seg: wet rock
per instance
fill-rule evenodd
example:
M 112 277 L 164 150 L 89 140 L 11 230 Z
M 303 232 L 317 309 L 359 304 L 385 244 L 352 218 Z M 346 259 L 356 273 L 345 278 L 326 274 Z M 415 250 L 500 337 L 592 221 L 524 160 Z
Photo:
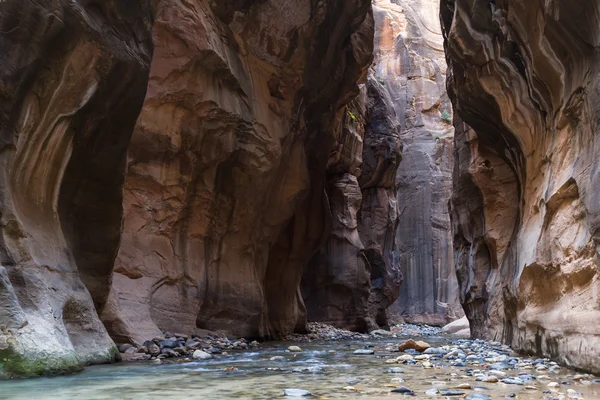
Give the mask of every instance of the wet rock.
M 119 350 L 121 353 L 125 353 L 127 349 L 131 348 L 134 346 L 130 344 L 123 344 L 119 346 Z
M 285 357 L 281 356 L 274 356 L 269 359 L 271 361 L 285 361 L 286 359 Z
M 518 378 L 505 378 L 500 381 L 507 384 L 521 385 L 524 385 L 524 381 Z
M 440 393 L 439 389 L 435 388 L 433 388 L 426 391 L 425 394 L 429 396 L 435 396 Z
M 431 347 L 428 343 L 421 341 L 416 341 L 412 339 L 410 339 L 399 345 L 398 349 L 400 350 L 398 351 L 405 351 L 411 349 L 411 350 L 415 350 L 419 352 L 423 352 L 429 348 Z
M 371 332 L 370 331 L 371 335 L 378 336 L 389 337 L 395 335 L 391 332 L 386 330 L 375 330 Z
M 160 355 L 160 350 L 161 350 L 159 346 L 153 343 L 148 347 L 148 354 L 152 355 L 153 356 L 157 356 L 159 353 Z
M 448 389 L 441 389 L 440 391 L 440 395 L 445 396 L 461 396 L 465 395 L 465 392 L 461 391 L 462 390 Z
M 177 342 L 173 340 L 164 340 L 159 342 L 159 346 L 162 348 L 169 348 L 171 349 L 177 347 Z
M 395 388 L 390 391 L 393 393 L 397 393 L 401 394 L 414 396 L 415 394 L 415 392 L 411 389 L 407 387 L 403 386 L 401 387 Z
M 286 349 L 290 352 L 302 352 L 303 350 L 298 346 L 290 346 Z
M 358 355 L 370 355 L 374 354 L 374 350 L 366 349 L 358 349 L 354 351 L 353 354 Z
M 200 350 L 195 350 L 192 356 L 193 360 L 194 359 L 206 360 L 214 358 L 214 356 L 204 351 Z
M 492 398 L 492 397 L 486 394 L 480 393 L 473 393 L 475 394 L 471 394 L 466 397 L 466 400 L 491 400 Z
M 398 373 L 402 373 L 405 371 L 401 368 L 395 367 L 393 368 L 391 368 L 387 369 L 387 373 L 398 374 Z
M 306 390 L 300 389 L 285 389 L 283 393 L 285 395 L 283 396 L 292 397 L 309 397 L 313 396 L 312 393 Z

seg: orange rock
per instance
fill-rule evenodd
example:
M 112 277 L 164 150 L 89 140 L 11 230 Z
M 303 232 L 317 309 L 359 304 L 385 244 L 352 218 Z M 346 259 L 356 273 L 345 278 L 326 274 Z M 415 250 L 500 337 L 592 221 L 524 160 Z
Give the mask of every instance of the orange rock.
M 431 347 L 429 344 L 423 341 L 416 341 L 412 339 L 410 339 L 404 342 L 405 343 L 400 344 L 398 349 L 402 352 L 409 349 L 413 349 L 417 351 L 422 352 Z

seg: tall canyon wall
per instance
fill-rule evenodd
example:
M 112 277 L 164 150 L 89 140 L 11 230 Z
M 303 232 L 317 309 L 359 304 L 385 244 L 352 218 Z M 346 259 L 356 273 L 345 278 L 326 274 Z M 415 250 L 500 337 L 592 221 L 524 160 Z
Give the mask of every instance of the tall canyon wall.
M 451 124 L 451 105 L 445 88 L 446 68 L 441 30 L 439 23 L 439 2 L 435 0 L 375 0 L 374 5 L 375 33 L 373 79 L 381 83 L 390 98 L 390 113 L 403 141 L 403 159 L 396 177 L 398 224 L 396 235 L 398 250 L 395 262 L 400 268 L 404 279 L 398 299 L 389 310 L 394 319 L 415 322 L 443 324 L 460 317 L 462 313 L 459 301 L 453 259 L 448 206 L 451 190 L 453 128 Z
M 600 2 L 557 0 L 544 2 L 451 0 L 442 0 L 441 12 L 449 69 L 448 87 L 456 112 L 454 187 L 452 206 L 455 255 L 461 298 L 474 336 L 505 341 L 519 350 L 556 359 L 565 364 L 598 373 L 600 369 L 600 284 L 599 277 L 600 201 L 598 187 L 600 181 L 599 88 Z
M 276 337 L 305 329 L 306 313 L 299 286 L 304 267 L 329 236 L 333 222 L 325 176 L 332 148 L 345 138 L 346 105 L 359 94 L 358 83 L 366 83 L 366 73 L 372 58 L 373 21 L 369 0 L 236 1 L 178 0 L 113 2 L 8 0 L 0 3 L 0 133 L 2 140 L 1 214 L 0 321 L 0 377 L 67 372 L 91 363 L 114 361 L 118 356 L 112 340 L 141 342 L 166 330 L 190 332 L 200 327 L 248 337 Z

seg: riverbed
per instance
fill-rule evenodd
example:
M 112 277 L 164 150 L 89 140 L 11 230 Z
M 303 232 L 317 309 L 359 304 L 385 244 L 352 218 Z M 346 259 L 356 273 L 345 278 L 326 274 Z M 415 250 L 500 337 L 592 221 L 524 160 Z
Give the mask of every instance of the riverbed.
M 0 382 L 0 399 L 87 399 L 91 400 L 118 399 L 284 399 L 285 389 L 299 389 L 288 394 L 312 393 L 312 398 L 325 399 L 443 398 L 494 399 L 508 398 L 529 399 L 564 399 L 573 398 L 600 399 L 600 380 L 559 367 L 548 360 L 518 358 L 503 346 L 463 340 L 459 342 L 451 336 L 437 335 L 420 338 L 439 350 L 439 355 L 432 352 L 426 357 L 417 352 L 410 354 L 398 352 L 397 347 L 406 337 L 388 337 L 357 341 L 317 341 L 305 343 L 274 342 L 261 344 L 259 348 L 232 352 L 209 360 L 180 362 L 174 361 L 153 362 L 148 361 L 89 367 L 83 372 L 72 376 Z M 292 345 L 300 346 L 303 352 L 291 352 L 287 349 Z M 499 377 L 497 382 L 485 382 L 490 375 Z M 489 373 L 491 368 L 497 368 L 497 376 Z

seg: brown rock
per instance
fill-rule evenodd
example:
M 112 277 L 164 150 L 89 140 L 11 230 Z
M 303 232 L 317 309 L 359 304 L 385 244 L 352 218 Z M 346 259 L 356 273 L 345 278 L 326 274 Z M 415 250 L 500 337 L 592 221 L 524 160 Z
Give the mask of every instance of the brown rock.
M 417 351 L 422 352 L 426 350 L 431 347 L 429 344 L 423 341 L 416 341 L 412 339 L 410 339 L 399 345 L 398 350 L 402 352 L 409 349 L 412 349 Z
M 118 351 L 95 312 L 105 304 L 120 238 L 122 211 L 122 188 L 127 146 L 144 97 L 152 51 L 151 26 L 153 12 L 148 1 L 113 2 L 5 0 L 0 3 L 0 135 L 2 143 L 0 189 L 1 238 L 0 243 L 0 343 L 11 330 L 8 348 L 3 350 L 0 360 L 0 376 L 33 375 L 75 371 L 88 364 L 110 362 L 118 359 Z
M 204 0 L 185 2 L 163 0 L 159 7 L 153 33 L 156 45 L 146 100 L 132 138 L 124 196 L 125 222 L 109 298 L 101 317 L 117 341 L 140 341 L 166 330 L 193 332 L 196 327 L 247 337 L 275 337 L 306 328 L 304 304 L 298 289 L 304 265 L 321 245 L 328 229 L 330 210 L 322 183 L 334 138 L 339 136 L 345 105 L 358 93 L 357 82 L 363 79 L 372 57 L 372 20 L 369 0 L 325 0 L 315 9 L 308 3 L 288 0 L 277 2 L 211 2 Z
M 471 0 L 443 1 L 440 6 L 450 70 L 448 84 L 457 114 L 455 144 L 454 194 L 451 201 L 455 255 L 461 300 L 471 323 L 471 332 L 475 337 L 501 340 L 521 351 L 552 357 L 565 364 L 596 373 L 600 373 L 600 310 L 597 293 L 600 289 L 598 247 L 600 228 L 600 203 L 598 195 L 600 141 L 597 128 L 600 112 L 600 55 L 596 50 L 600 43 L 600 28 L 597 2 L 576 2 L 561 0 L 545 3 L 511 0 L 492 3 L 475 2 Z

